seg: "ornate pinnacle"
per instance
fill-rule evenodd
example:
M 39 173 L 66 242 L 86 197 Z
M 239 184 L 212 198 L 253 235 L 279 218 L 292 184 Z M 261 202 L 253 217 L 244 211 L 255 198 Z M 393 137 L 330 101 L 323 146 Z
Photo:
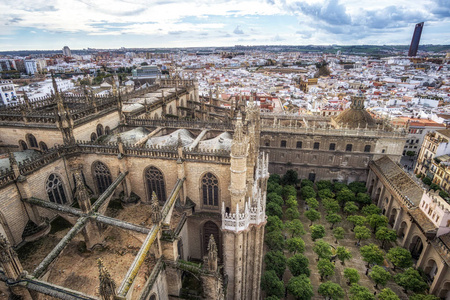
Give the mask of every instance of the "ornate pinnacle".
M 210 237 L 207 250 L 208 250 L 208 261 L 209 269 L 212 271 L 217 271 L 217 261 L 218 257 L 217 252 L 218 254 L 217 246 L 213 235 L 211 233 Z
M 17 166 L 18 164 L 16 158 L 15 160 L 14 152 L 9 152 L 9 157 L 10 167 L 12 168 L 13 166 Z
M 158 198 L 155 192 L 156 191 L 153 191 L 151 201 L 151 205 L 150 203 L 151 209 L 151 214 L 152 222 L 155 224 L 159 222 L 161 218 L 161 213 Z
M 99 272 L 99 282 L 100 280 L 99 288 L 99 292 L 102 300 L 113 300 L 115 297 L 116 293 L 115 288 L 116 290 L 116 285 L 109 272 L 106 267 L 104 267 L 102 259 L 98 259 L 97 261 Z
M 177 146 L 177 148 L 179 148 L 183 146 L 182 141 L 180 134 L 181 133 L 178 133 Z

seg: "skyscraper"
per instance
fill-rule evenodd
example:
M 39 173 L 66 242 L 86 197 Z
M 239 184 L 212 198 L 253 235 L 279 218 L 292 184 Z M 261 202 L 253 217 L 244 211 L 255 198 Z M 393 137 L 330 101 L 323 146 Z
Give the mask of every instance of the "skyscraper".
M 62 50 L 64 56 L 69 56 L 70 58 L 71 54 L 71 51 L 69 47 L 68 46 L 64 46 Z
M 410 47 L 409 49 L 408 56 L 416 56 L 419 44 L 422 31 L 424 24 L 424 22 L 422 22 L 416 24 Z

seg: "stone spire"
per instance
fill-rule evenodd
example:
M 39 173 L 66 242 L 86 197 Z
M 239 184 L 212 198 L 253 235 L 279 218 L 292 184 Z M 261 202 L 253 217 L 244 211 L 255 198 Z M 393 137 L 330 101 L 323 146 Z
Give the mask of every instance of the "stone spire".
M 242 116 L 239 110 L 237 117 L 237 120 L 235 126 L 231 148 L 231 152 L 233 156 L 245 156 L 247 151 L 247 139 L 244 134 L 243 130 Z
M 116 285 L 109 272 L 106 267 L 104 267 L 102 259 L 98 259 L 97 261 L 99 273 L 99 293 L 102 300 L 111 300 L 115 299 L 116 293 Z
M 158 223 L 161 219 L 161 212 L 157 195 L 156 195 L 155 191 L 153 191 L 150 205 L 151 207 L 151 213 L 152 223 L 154 224 Z
M 19 168 L 18 163 L 14 155 L 14 152 L 9 152 L 9 157 L 10 167 L 14 173 L 15 178 L 17 178 L 21 175 L 20 172 Z
M 26 92 L 24 92 L 24 101 L 27 111 L 32 111 L 32 106 L 28 97 L 28 96 Z
M 16 252 L 12 248 L 10 244 L 7 239 L 0 234 L 0 263 L 2 266 L 5 273 L 8 278 L 16 279 L 20 276 L 23 271 L 23 269 L 19 260 Z
M 218 251 L 216 243 L 213 235 L 211 233 L 208 245 L 208 264 L 209 270 L 215 272 L 217 271 L 218 263 Z
M 73 135 L 73 120 L 67 108 L 64 104 L 63 100 L 58 90 L 55 78 L 52 72 L 52 81 L 53 87 L 55 94 L 54 93 L 55 100 L 57 104 L 57 109 L 56 113 L 57 123 L 58 128 L 60 129 L 63 135 L 63 139 L 65 144 L 72 144 L 76 142 Z
M 76 184 L 76 195 L 77 201 L 82 211 L 86 213 L 90 211 L 91 209 L 91 205 L 89 193 L 84 183 L 84 181 L 82 177 L 81 170 L 77 168 L 74 173 L 75 180 Z

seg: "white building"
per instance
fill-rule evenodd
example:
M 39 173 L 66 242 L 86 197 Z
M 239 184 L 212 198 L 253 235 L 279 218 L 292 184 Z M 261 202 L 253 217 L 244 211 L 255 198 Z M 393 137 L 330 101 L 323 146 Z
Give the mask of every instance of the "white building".
M 26 60 L 24 61 L 25 65 L 26 73 L 29 75 L 33 75 L 38 72 L 37 67 L 36 61 L 32 60 Z
M 419 206 L 420 208 L 434 225 L 437 229 L 436 238 L 442 235 L 450 232 L 450 204 L 449 204 L 439 196 L 439 192 L 431 192 L 424 193 Z
M 0 83 L 0 89 L 1 93 L 0 94 L 0 98 L 1 100 L 0 105 L 6 105 L 13 104 L 17 102 L 17 97 L 13 82 L 9 80 L 1 80 Z

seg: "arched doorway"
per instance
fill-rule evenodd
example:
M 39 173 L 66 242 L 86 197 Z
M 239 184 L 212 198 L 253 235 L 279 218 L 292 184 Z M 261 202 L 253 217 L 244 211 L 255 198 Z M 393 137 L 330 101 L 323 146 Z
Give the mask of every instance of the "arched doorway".
M 404 221 L 403 221 L 400 226 L 398 232 L 397 236 L 403 240 L 404 239 L 408 226 L 407 228 L 407 223 Z
M 410 244 L 409 249 L 411 253 L 412 258 L 416 260 L 418 260 L 423 250 L 423 245 L 422 241 L 420 237 L 416 235 L 416 236 L 413 237 Z
M 388 224 L 392 227 L 393 227 L 398 214 L 398 210 L 396 209 L 392 209 L 389 219 Z
M 445 282 L 442 287 L 442 288 L 439 293 L 438 296 L 439 297 L 442 299 L 450 299 L 450 282 Z
M 203 234 L 202 238 L 203 244 L 203 256 L 208 254 L 208 247 L 210 236 L 213 235 L 218 249 L 218 256 L 221 260 L 222 251 L 219 228 L 215 223 L 211 221 L 207 221 L 203 226 Z
M 99 161 L 95 162 L 92 167 L 94 169 L 92 170 L 97 188 L 99 195 L 106 191 L 107 188 L 111 185 L 112 181 L 111 174 L 109 169 L 106 165 Z
M 429 259 L 424 269 L 424 271 L 427 276 L 430 280 L 432 283 L 435 277 L 438 272 L 438 267 L 436 261 L 433 259 Z

